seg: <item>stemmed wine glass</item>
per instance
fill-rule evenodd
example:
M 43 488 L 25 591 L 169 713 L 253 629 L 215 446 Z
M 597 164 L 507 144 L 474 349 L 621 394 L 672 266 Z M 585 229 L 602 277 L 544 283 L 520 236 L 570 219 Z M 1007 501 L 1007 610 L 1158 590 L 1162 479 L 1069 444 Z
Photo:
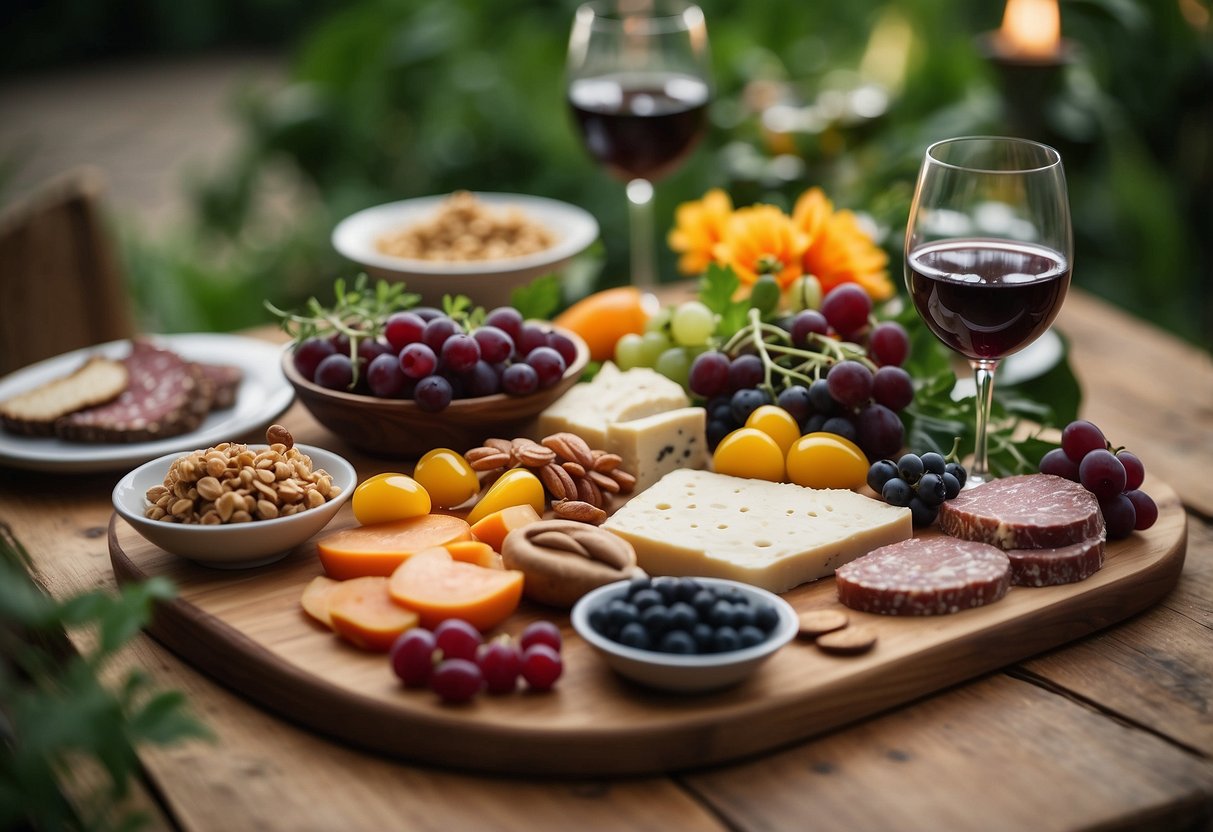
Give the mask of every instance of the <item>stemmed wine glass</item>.
M 1048 328 L 1060 309 L 1070 282 L 1072 266 L 1072 231 L 1066 184 L 1060 153 L 1048 146 L 1022 138 L 968 137 L 941 141 L 927 148 L 913 199 L 905 242 L 905 273 L 908 289 L 918 313 L 937 338 L 967 359 L 974 370 L 977 390 L 976 452 L 966 487 L 988 481 L 987 428 L 992 400 L 994 374 L 1000 360 L 1028 346 Z
M 632 282 L 647 288 L 656 284 L 654 231 L 651 209 L 654 181 L 672 172 L 697 143 L 704 130 L 711 91 L 707 30 L 701 8 L 679 0 L 594 0 L 577 8 L 568 47 L 567 77 L 569 102 L 588 152 L 614 175 L 626 182 L 630 219 Z

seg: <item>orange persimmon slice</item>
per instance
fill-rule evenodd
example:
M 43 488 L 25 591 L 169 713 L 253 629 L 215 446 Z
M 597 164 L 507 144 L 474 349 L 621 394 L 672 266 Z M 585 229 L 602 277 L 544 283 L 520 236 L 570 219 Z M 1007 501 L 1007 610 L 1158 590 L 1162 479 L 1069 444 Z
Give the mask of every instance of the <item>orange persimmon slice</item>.
M 450 543 L 471 539 L 470 527 L 464 519 L 440 514 L 433 514 L 402 520 L 334 531 L 318 539 L 316 544 L 318 555 L 328 577 L 339 580 L 370 576 L 388 577 L 404 561 L 416 552 Z
M 340 636 L 361 648 L 385 653 L 404 631 L 418 625 L 418 615 L 394 602 L 389 592 L 389 579 L 384 577 L 363 577 L 341 582 L 329 592 L 328 612 L 333 630 Z
M 505 538 L 510 532 L 541 519 L 539 513 L 529 504 L 511 506 L 489 514 L 471 526 L 471 531 L 476 540 L 486 543 L 496 551 L 500 552 Z
M 301 606 L 308 615 L 331 630 L 332 624 L 328 611 L 329 597 L 333 590 L 340 586 L 340 582 L 321 575 L 316 577 L 306 586 L 301 599 Z
M 517 608 L 522 595 L 523 573 L 516 570 L 498 570 L 457 561 L 444 549 L 431 549 L 414 555 L 399 566 L 390 579 L 389 590 L 392 598 L 401 605 L 418 613 L 423 627 L 432 628 L 445 619 L 459 618 L 467 621 L 481 631 L 488 631 L 500 624 Z

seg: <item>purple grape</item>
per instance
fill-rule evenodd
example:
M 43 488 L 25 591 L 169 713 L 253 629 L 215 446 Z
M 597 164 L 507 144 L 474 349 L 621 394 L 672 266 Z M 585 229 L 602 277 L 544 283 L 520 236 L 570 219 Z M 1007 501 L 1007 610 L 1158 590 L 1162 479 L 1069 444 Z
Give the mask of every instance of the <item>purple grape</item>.
M 423 335 L 423 341 L 436 355 L 440 353 L 442 347 L 446 340 L 460 331 L 458 324 L 446 316 L 434 318 L 427 323 Z
M 357 348 L 357 356 L 368 364 L 380 355 L 391 354 L 394 360 L 396 353 L 388 344 L 374 339 L 366 338 L 360 341 Z
M 518 337 L 514 339 L 517 352 L 520 357 L 526 357 L 535 349 L 547 346 L 547 333 L 537 326 L 530 324 L 524 324 L 521 328 Z
M 442 661 L 434 670 L 429 680 L 430 688 L 446 703 L 462 703 L 470 700 L 480 691 L 484 683 L 483 675 L 478 665 L 468 660 L 455 658 Z
M 309 381 L 313 381 L 315 377 L 317 366 L 326 358 L 337 351 L 329 339 L 311 338 L 299 344 L 295 349 L 293 355 L 294 364 L 298 372 Z
M 829 392 L 834 399 L 845 406 L 856 407 L 868 400 L 872 396 L 873 382 L 873 374 L 864 364 L 853 360 L 844 360 L 831 367 L 827 375 L 827 381 Z
M 1118 539 L 1126 537 L 1133 531 L 1136 525 L 1136 509 L 1133 500 L 1122 493 L 1118 493 L 1106 500 L 1100 500 L 1100 509 L 1105 521 L 1107 537 L 1111 539 Z
M 824 379 L 817 379 L 809 386 L 809 396 L 815 412 L 827 417 L 833 414 L 838 408 L 838 403 L 829 390 L 828 382 Z
M 369 363 L 365 375 L 369 388 L 374 395 L 381 398 L 391 398 L 399 396 L 406 386 L 406 378 L 401 369 L 397 356 L 390 353 L 385 353 L 377 356 Z
M 1115 455 L 1120 460 L 1126 472 L 1125 492 L 1132 491 L 1139 489 L 1143 482 L 1145 473 L 1144 466 L 1138 457 L 1130 451 L 1122 450 Z
M 1039 467 L 1041 473 L 1062 477 L 1075 482 L 1080 482 L 1079 465 L 1069 458 L 1062 448 L 1056 448 L 1049 451 L 1042 457 Z
M 814 413 L 808 389 L 800 385 L 794 385 L 785 389 L 778 395 L 776 404 L 786 411 L 801 425 Z
M 437 318 L 445 317 L 445 313 L 438 309 L 433 307 L 416 307 L 409 311 L 427 322 Z
M 499 373 L 494 367 L 483 360 L 481 360 L 464 376 L 464 391 L 468 397 L 473 398 L 495 394 L 500 392 L 501 383 Z
M 757 355 L 746 354 L 739 356 L 732 361 L 729 368 L 729 388 L 734 391 L 755 387 L 764 380 L 764 366 L 761 359 Z
M 414 312 L 397 312 L 388 317 L 385 323 L 384 334 L 388 342 L 397 353 L 409 344 L 421 341 L 426 321 Z
M 875 326 L 869 336 L 868 345 L 868 352 L 873 361 L 880 366 L 901 366 L 909 355 L 910 344 L 907 332 L 900 324 L 890 321 L 886 321 Z
M 1107 442 L 1101 430 L 1089 421 L 1077 420 L 1065 426 L 1062 433 L 1061 446 L 1068 457 L 1076 463 L 1080 463 L 1088 452 L 1107 448 Z
M 436 412 L 444 410 L 451 402 L 454 391 L 449 381 L 441 376 L 431 375 L 419 380 L 414 390 L 414 400 L 422 411 L 429 412 Z
M 1142 531 L 1152 527 L 1158 518 L 1158 508 L 1156 503 L 1149 495 L 1142 491 L 1134 489 L 1126 491 L 1124 496 L 1132 502 L 1135 510 L 1135 530 Z
M 853 283 L 844 283 L 831 290 L 822 301 L 821 312 L 831 327 L 845 338 L 850 338 L 861 331 L 867 323 L 872 310 L 871 298 L 863 288 Z
M 498 307 L 489 312 L 484 321 L 485 325 L 495 327 L 505 332 L 516 343 L 519 337 L 523 323 L 523 317 L 517 309 L 508 307 Z
M 860 411 L 857 422 L 858 444 L 869 460 L 890 457 L 901 449 L 904 438 L 904 429 L 901 421 L 892 410 L 881 404 L 872 404 Z
M 517 396 L 526 395 L 535 392 L 539 384 L 539 378 L 534 368 L 524 363 L 516 363 L 506 368 L 501 377 L 501 387 L 508 394 Z
M 562 333 L 556 332 L 550 332 L 547 337 L 547 345 L 557 351 L 561 356 L 565 362 L 566 366 L 571 366 L 576 359 L 578 350 L 575 343 L 567 336 Z
M 314 382 L 325 389 L 348 391 L 353 384 L 353 366 L 348 354 L 335 353 L 322 360 L 316 368 Z
M 912 379 L 908 372 L 898 366 L 887 365 L 879 368 L 873 376 L 872 395 L 875 401 L 895 412 L 903 411 L 913 400 L 914 394 Z
M 566 369 L 565 361 L 555 349 L 545 346 L 534 348 L 527 356 L 526 361 L 537 373 L 539 389 L 546 389 L 556 384 L 562 377 Z
M 350 339 L 346 334 L 338 332 L 329 336 L 329 341 L 333 346 L 335 351 L 348 356 L 350 353 Z
M 437 358 L 433 350 L 423 343 L 414 343 L 406 346 L 399 355 L 399 362 L 402 372 L 411 379 L 421 379 L 430 375 L 435 371 L 437 364 Z
M 1108 449 L 1097 449 L 1086 454 L 1079 465 L 1080 480 L 1083 486 L 1090 491 L 1102 502 L 1111 499 L 1125 490 L 1126 480 L 1126 472 L 1122 463 Z
M 858 437 L 858 431 L 852 421 L 842 416 L 835 416 L 826 419 L 821 428 L 822 431 L 835 434 L 857 443 Z
M 433 670 L 433 653 L 436 648 L 436 643 L 432 631 L 416 627 L 404 632 L 393 644 L 390 651 L 390 659 L 393 670 L 406 687 L 423 687 L 427 685 Z
M 688 386 L 693 393 L 704 398 L 711 398 L 726 392 L 729 386 L 730 362 L 725 354 L 717 351 L 709 351 L 696 356 L 691 365 L 688 378 Z
M 467 372 L 481 359 L 481 351 L 476 339 L 472 336 L 464 334 L 455 334 L 445 340 L 441 350 L 441 360 L 445 366 L 458 373 Z
M 514 340 L 505 331 L 495 326 L 487 325 L 479 328 L 473 333 L 473 337 L 478 345 L 483 359 L 491 364 L 507 360 L 513 353 L 515 347 Z
M 824 335 L 828 333 L 829 326 L 825 317 L 819 312 L 815 310 L 803 310 L 794 317 L 791 326 L 790 334 L 794 346 L 801 349 L 809 348 L 810 342 L 810 334 Z

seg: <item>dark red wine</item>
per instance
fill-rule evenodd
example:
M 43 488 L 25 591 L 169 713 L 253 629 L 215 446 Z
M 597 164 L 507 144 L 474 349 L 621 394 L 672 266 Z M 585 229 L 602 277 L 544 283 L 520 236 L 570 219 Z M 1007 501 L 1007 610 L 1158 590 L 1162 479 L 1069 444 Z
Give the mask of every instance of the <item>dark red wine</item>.
M 907 274 L 910 293 L 918 312 L 933 333 L 948 346 L 971 359 L 998 359 L 1026 347 L 1046 330 L 1059 311 L 1070 282 L 1071 265 L 1061 253 L 1045 247 L 1002 240 L 974 239 L 951 239 L 931 243 L 912 250 L 907 259 Z
M 574 80 L 569 87 L 570 104 L 589 152 L 615 175 L 626 180 L 637 178 L 656 180 L 672 171 L 693 148 L 703 132 L 709 95 L 708 85 L 701 79 L 681 74 L 615 74 Z

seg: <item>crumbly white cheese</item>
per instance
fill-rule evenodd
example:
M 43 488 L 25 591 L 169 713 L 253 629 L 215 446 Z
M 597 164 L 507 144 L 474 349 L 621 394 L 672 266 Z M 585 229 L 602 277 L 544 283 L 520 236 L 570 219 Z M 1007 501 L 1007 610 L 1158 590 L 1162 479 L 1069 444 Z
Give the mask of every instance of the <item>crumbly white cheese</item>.
M 706 412 L 702 407 L 682 408 L 635 420 L 611 423 L 607 428 L 605 449 L 620 456 L 623 460 L 621 467 L 636 477 L 635 491 L 646 490 L 668 473 L 679 468 L 699 469 L 705 467 L 708 457 L 706 444 Z
M 612 423 L 638 419 L 689 405 L 689 400 L 681 386 L 648 368 L 635 368 L 622 372 L 608 361 L 591 382 L 576 385 L 539 415 L 538 432 L 544 436 L 563 431 L 579 434 L 592 448 L 607 448 L 607 426 Z
M 687 575 L 729 578 L 779 592 L 833 573 L 838 567 L 879 547 L 912 537 L 911 512 L 846 490 L 805 488 L 797 485 L 732 477 L 705 471 L 675 470 L 629 501 L 603 526 L 634 545 L 640 566 L 652 575 Z

